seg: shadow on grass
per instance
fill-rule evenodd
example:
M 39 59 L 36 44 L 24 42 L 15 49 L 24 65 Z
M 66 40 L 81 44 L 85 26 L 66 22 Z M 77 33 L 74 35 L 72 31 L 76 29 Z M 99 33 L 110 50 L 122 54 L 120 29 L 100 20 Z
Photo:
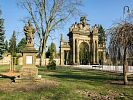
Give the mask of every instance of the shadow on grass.
M 108 76 L 104 75 L 106 76 L 100 75 L 88 75 L 90 76 L 85 75 L 87 76 L 83 75 L 69 74 L 49 74 L 48 76 L 60 79 L 61 80 L 68 82 L 84 82 L 88 84 L 89 82 L 89 84 L 98 86 L 98 85 L 102 86 L 100 85 L 104 86 L 104 84 L 108 84 L 116 86 L 125 86 L 124 83 L 123 82 L 123 78 L 119 76 Z M 126 86 L 133 86 L 133 79 L 129 79 L 129 82 Z
M 123 80 L 123 76 L 122 73 L 109 72 L 96 70 L 88 69 L 90 70 L 79 69 L 69 68 L 65 68 L 59 69 L 58 67 L 58 69 L 54 71 L 50 71 L 46 72 L 45 70 L 45 75 L 48 76 L 52 78 L 56 78 L 60 79 L 64 81 L 72 81 L 83 82 L 87 82 L 87 83 L 92 81 L 92 83 L 98 83 L 96 82 L 104 83 L 117 84 L 117 81 L 119 85 L 119 83 L 120 82 L 121 85 L 122 83 L 120 81 L 124 81 Z M 128 77 L 129 81 L 133 81 L 133 77 L 129 77 L 129 79 Z M 116 82 L 116 83 L 114 82 L 115 80 Z
M 86 80 L 98 82 L 105 82 L 113 80 L 122 80 L 120 78 L 114 77 L 113 78 L 109 76 L 103 75 L 95 75 L 97 74 L 91 75 L 86 75 L 72 74 L 68 73 L 66 74 L 51 74 L 47 76 L 49 76 L 59 78 L 65 80 L 79 81 L 86 81 Z

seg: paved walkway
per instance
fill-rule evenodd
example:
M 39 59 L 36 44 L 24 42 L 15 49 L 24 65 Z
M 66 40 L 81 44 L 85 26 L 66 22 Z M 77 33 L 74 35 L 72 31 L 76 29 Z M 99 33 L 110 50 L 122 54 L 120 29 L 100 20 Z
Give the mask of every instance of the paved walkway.
M 123 71 L 123 66 L 118 66 L 104 65 L 72 65 L 73 67 L 85 69 L 91 69 L 102 70 L 106 71 L 117 72 L 122 73 Z M 129 70 L 128 71 L 129 73 L 133 73 L 133 66 L 129 66 L 128 68 Z M 66 66 L 68 66 L 67 64 Z

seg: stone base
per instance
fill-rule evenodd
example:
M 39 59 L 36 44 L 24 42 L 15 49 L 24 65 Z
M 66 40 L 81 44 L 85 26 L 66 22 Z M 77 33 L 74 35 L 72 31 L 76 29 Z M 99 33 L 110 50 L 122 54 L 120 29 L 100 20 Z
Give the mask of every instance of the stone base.
M 35 50 L 34 46 L 29 45 L 25 45 L 27 46 L 22 50 L 22 53 L 37 53 L 39 51 Z
M 22 67 L 21 71 L 20 72 L 20 77 L 21 79 L 25 79 L 28 80 L 26 79 L 31 80 L 38 78 L 38 68 L 36 67 Z

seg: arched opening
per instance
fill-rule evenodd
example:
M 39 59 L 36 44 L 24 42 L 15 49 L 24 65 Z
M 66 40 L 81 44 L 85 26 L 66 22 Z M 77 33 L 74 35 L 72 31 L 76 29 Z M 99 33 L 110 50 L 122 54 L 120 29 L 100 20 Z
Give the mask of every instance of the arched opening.
M 79 48 L 80 52 L 79 50 L 79 60 L 81 65 L 86 65 L 90 63 L 90 57 L 89 50 L 89 46 L 86 42 L 82 42 L 79 46 L 80 50 Z

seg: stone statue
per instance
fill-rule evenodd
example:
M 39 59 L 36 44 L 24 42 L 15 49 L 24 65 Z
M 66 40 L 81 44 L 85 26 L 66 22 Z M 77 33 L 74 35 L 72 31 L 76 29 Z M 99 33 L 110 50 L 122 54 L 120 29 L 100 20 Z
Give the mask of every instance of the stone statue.
M 80 23 L 78 24 L 79 28 L 79 29 L 83 30 L 88 31 L 90 30 L 89 25 L 87 23 L 86 17 L 81 17 L 80 19 Z
M 74 30 L 78 30 L 79 27 L 76 21 L 75 24 L 71 24 L 73 25 L 69 28 L 69 32 L 73 31 Z
M 79 23 L 78 25 L 80 30 L 84 29 L 83 28 L 83 27 L 82 23 Z
M 69 32 L 71 32 L 73 29 L 74 28 L 74 24 L 69 28 Z
M 34 37 L 35 29 L 32 25 L 29 19 L 28 24 L 25 25 L 23 31 L 24 29 L 24 31 L 26 38 L 27 44 L 32 45 L 34 45 Z
M 80 19 L 80 23 L 84 26 L 82 27 L 85 27 L 87 23 L 86 17 L 81 17 Z
M 90 31 L 90 27 L 87 23 L 84 28 L 84 30 L 89 31 Z
M 75 22 L 74 27 L 75 28 L 77 29 L 78 28 L 77 23 L 78 22 Z
M 82 30 L 86 31 L 90 31 L 90 27 L 88 23 L 87 25 L 87 21 L 86 17 L 81 17 L 80 19 L 80 23 L 75 22 L 75 24 L 74 24 L 69 28 L 69 32 L 73 31 Z
M 96 23 L 93 29 L 93 33 L 98 33 L 98 29 Z

